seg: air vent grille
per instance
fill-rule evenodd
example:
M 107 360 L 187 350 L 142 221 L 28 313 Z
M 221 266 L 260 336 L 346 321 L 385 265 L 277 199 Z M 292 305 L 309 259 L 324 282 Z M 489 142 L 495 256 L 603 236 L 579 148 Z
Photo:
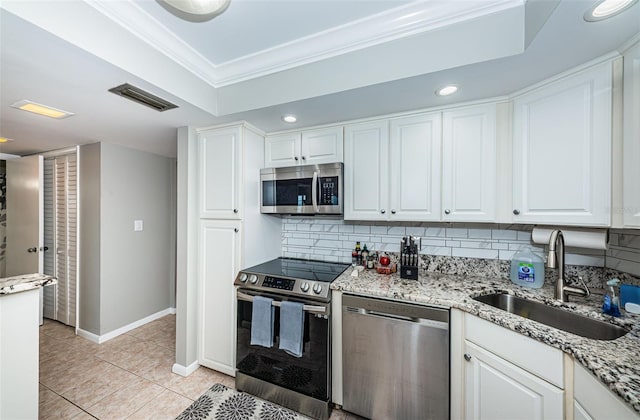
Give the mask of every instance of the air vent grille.
M 130 84 L 126 83 L 108 90 L 111 92 L 161 112 L 175 108 L 179 107 L 178 106 L 152 94 Z

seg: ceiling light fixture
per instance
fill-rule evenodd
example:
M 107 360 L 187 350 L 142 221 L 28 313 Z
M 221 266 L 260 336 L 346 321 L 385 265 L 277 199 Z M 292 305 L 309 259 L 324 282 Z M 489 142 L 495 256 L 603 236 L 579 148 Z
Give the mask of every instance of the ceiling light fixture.
M 5 143 L 15 141 L 12 139 L 4 137 L 0 137 L 0 143 Z
M 23 100 L 15 103 L 11 105 L 11 107 L 22 110 L 34 113 L 56 119 L 63 119 L 74 115 L 76 114 L 66 111 L 62 110 L 45 105 L 40 104 L 29 100 Z
M 590 22 L 594 22 L 606 19 L 614 16 L 624 11 L 633 5 L 639 0 L 600 0 L 591 7 L 584 15 L 584 20 Z
M 290 114 L 282 116 L 282 120 L 287 123 L 294 123 L 297 121 L 297 117 L 295 115 Z
M 455 93 L 458 91 L 458 87 L 454 85 L 448 85 L 439 89 L 434 93 L 439 96 L 447 96 Z
M 227 8 L 231 0 L 157 0 L 160 5 L 168 11 L 178 17 L 191 22 L 205 22 L 224 12 Z

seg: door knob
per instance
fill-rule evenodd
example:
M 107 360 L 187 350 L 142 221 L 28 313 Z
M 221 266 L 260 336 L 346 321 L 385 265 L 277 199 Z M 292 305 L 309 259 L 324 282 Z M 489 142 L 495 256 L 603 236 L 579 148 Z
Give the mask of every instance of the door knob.
M 33 248 L 29 248 L 26 250 L 30 253 L 35 253 L 39 250 L 38 249 L 37 247 L 31 247 Z
M 470 361 L 472 357 L 470 357 L 472 356 L 468 354 L 464 354 L 464 357 L 466 361 Z

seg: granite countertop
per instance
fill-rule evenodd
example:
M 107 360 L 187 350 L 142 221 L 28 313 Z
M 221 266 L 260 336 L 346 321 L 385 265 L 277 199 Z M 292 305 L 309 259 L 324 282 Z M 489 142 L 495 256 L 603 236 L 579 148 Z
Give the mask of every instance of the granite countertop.
M 26 274 L 10 277 L 0 278 L 0 295 L 7 295 L 26 291 L 49 285 L 56 284 L 57 280 L 53 276 L 35 273 L 33 274 Z
M 398 273 L 383 275 L 371 270 L 360 272 L 358 277 L 350 277 L 352 269 L 348 269 L 330 285 L 332 289 L 353 294 L 456 308 L 517 332 L 559 349 L 571 355 L 635 410 L 640 413 L 640 315 L 624 314 L 620 319 L 601 314 L 602 296 L 594 293 L 588 298 L 570 296 L 570 303 L 562 303 L 554 299 L 553 285 L 548 284 L 540 289 L 526 288 L 513 284 L 510 280 L 423 272 L 417 281 L 401 279 Z M 613 323 L 631 331 L 624 336 L 612 341 L 604 341 L 585 338 L 550 327 L 473 300 L 476 296 L 494 293 L 505 293 L 541 302 L 592 318 Z

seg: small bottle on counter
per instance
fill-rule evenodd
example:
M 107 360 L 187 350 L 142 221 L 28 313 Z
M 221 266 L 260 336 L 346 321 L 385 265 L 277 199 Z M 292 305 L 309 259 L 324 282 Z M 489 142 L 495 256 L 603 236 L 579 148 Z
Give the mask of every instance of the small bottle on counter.
M 366 269 L 369 255 L 369 251 L 367 249 L 366 243 L 363 247 L 361 255 L 362 257 L 362 264 Z
M 354 250 L 353 252 L 352 250 L 352 266 L 355 267 L 358 265 L 358 252 Z

